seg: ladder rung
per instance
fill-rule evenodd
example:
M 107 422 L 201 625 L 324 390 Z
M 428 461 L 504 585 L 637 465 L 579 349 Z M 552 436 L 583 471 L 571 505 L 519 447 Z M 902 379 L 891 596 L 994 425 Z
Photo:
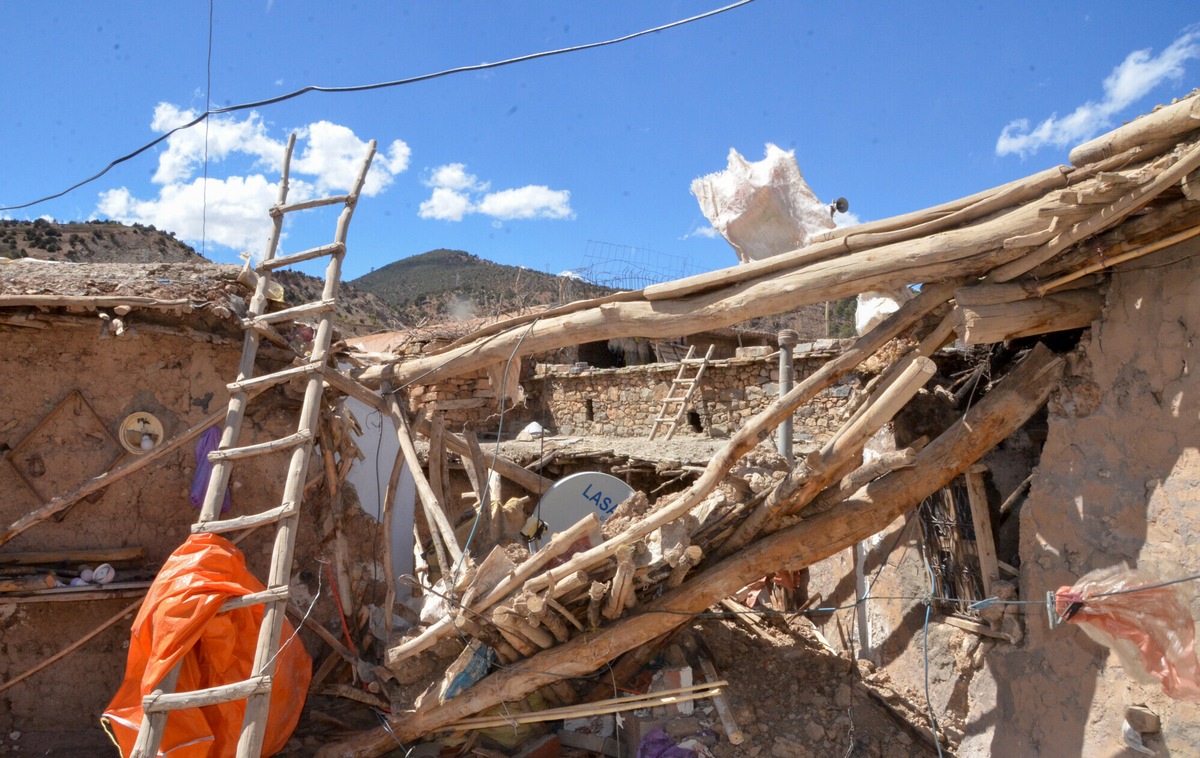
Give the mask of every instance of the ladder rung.
M 198 522 L 192 525 L 191 533 L 215 533 L 220 534 L 278 521 L 293 515 L 297 512 L 297 506 L 291 502 L 284 504 L 260 513 L 226 519 Z
M 224 602 L 218 612 L 223 613 L 237 609 L 277 601 L 289 599 L 289 585 L 281 585 L 281 586 L 229 599 Z
M 302 430 L 288 436 L 264 442 L 246 446 L 215 450 L 208 454 L 208 461 L 213 462 L 231 460 L 267 454 L 296 447 L 308 443 L 313 437 L 311 430 Z
M 269 386 L 282 383 L 294 377 L 319 372 L 323 368 L 324 364 L 320 362 L 314 362 L 273 373 L 233 382 L 227 385 L 227 390 L 231 393 L 247 390 L 252 387 L 263 385 Z
M 684 364 L 693 365 L 705 364 L 710 361 L 706 358 L 683 358 L 680 362 Z
M 273 206 L 269 209 L 269 214 L 273 217 L 296 211 L 337 204 L 345 204 L 351 202 L 353 196 L 347 195 L 339 195 L 313 199 L 281 206 L 277 205 Z
M 269 692 L 272 685 L 272 676 L 263 675 L 238 682 L 194 691 L 173 693 L 164 693 L 158 690 L 143 698 L 143 710 L 146 714 L 208 706 L 245 699 L 251 695 Z
M 678 378 L 673 380 L 673 384 L 694 384 L 695 380 L 694 378 Z
M 242 320 L 243 328 L 249 329 L 261 324 L 268 324 L 292 320 L 300 316 L 330 311 L 336 308 L 336 300 L 330 299 L 312 302 Z
M 270 260 L 264 260 L 255 268 L 259 273 L 263 273 L 281 268 L 297 263 L 321 257 L 327 255 L 333 255 L 345 253 L 345 243 L 336 242 Z

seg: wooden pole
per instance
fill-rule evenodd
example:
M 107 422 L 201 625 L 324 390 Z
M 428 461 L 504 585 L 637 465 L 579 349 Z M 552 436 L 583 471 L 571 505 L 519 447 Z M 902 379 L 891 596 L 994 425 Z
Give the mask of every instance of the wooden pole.
M 462 556 L 462 551 L 448 519 L 423 472 L 411 435 L 411 431 L 407 415 L 401 407 L 394 394 L 388 394 L 387 399 L 390 415 L 397 427 L 397 434 L 403 456 L 413 477 L 419 498 L 432 527 L 436 524 L 436 531 L 441 537 L 449 554 L 448 557 L 453 564 L 457 564 Z M 449 571 L 452 567 L 442 566 L 443 571 Z
M 401 384 L 419 378 L 430 383 L 479 369 L 514 355 L 536 353 L 585 342 L 621 336 L 666 337 L 728 326 L 756 317 L 788 311 L 803 305 L 855 295 L 863 291 L 895 286 L 899 268 L 908 282 L 934 282 L 961 276 L 980 276 L 1022 255 L 1024 251 L 1004 249 L 1004 240 L 1039 225 L 1037 207 L 1021 206 L 968 227 L 948 230 L 928 237 L 871 248 L 815 262 L 779 275 L 768 274 L 703 294 L 642 302 L 615 303 L 566 316 L 539 321 L 524 330 L 512 330 L 434 357 L 413 358 L 402 363 L 367 368 L 357 373 L 357 379 L 371 384 L 387 379 Z
M 550 682 L 570 676 L 587 675 L 619 655 L 669 631 L 753 579 L 782 567 L 794 570 L 808 566 L 882 530 L 896 518 L 945 485 L 1018 428 L 1043 405 L 1061 375 L 1064 361 L 1040 345 L 997 387 L 918 454 L 918 463 L 909 469 L 895 471 L 875 481 L 840 506 L 749 545 L 742 553 L 719 563 L 646 606 L 645 612 L 632 614 L 609 627 L 577 636 L 572 640 L 491 675 L 447 703 L 416 714 L 389 717 L 389 730 L 381 727 L 319 750 L 317 758 L 365 758 L 378 756 L 394 748 L 395 741 L 408 742 L 499 703 L 516 701 Z
M 529 558 L 502 580 L 482 598 L 472 603 L 470 608 L 477 613 L 482 613 L 513 593 L 520 585 L 553 560 L 571 548 L 582 538 L 600 527 L 596 514 L 590 514 L 563 532 L 557 534 L 540 550 Z M 448 617 L 423 630 L 420 634 L 389 650 L 387 654 L 387 665 L 394 666 L 404 659 L 430 647 L 443 637 L 453 633 L 452 619 Z M 555 582 L 556 588 L 562 588 L 564 581 Z
M 710 461 L 704 472 L 686 493 L 635 525 L 598 546 L 577 555 L 559 567 L 532 580 L 527 587 L 530 591 L 541 591 L 553 581 L 576 571 L 592 568 L 610 557 L 619 545 L 639 539 L 688 512 L 697 505 L 719 484 L 736 461 L 766 438 L 774 427 L 784 418 L 874 353 L 894 337 L 902 333 L 925 315 L 946 302 L 956 288 L 956 280 L 925 286 L 920 294 L 856 341 L 853 345 L 748 421 Z

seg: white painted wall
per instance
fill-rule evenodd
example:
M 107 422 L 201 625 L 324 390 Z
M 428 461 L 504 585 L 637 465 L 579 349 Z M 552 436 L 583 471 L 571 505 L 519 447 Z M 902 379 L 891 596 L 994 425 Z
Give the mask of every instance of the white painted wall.
M 346 479 L 355 487 L 363 510 L 377 520 L 381 520 L 381 508 L 392 466 L 399 448 L 396 429 L 392 421 L 376 410 L 352 398 L 346 398 L 346 403 L 364 433 L 354 439 L 365 458 L 354 463 Z M 393 532 L 390 537 L 394 576 L 413 573 L 413 538 L 412 531 L 416 493 L 414 481 L 406 464 L 403 470 L 393 505 Z M 405 585 L 398 585 L 396 591 L 399 598 L 407 597 L 411 592 Z

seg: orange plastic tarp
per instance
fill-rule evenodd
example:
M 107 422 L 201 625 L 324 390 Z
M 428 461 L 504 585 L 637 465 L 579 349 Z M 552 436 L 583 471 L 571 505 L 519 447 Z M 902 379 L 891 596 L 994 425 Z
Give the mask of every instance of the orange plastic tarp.
M 217 615 L 224 600 L 266 589 L 248 570 L 242 553 L 226 539 L 212 534 L 191 535 L 168 559 L 156 577 L 133 624 L 124 682 L 102 716 L 119 744 L 123 757 L 130 755 L 143 719 L 142 698 L 153 691 L 166 674 L 182 660 L 176 691 L 183 692 L 249 679 L 264 608 L 257 605 Z M 170 714 L 158 755 L 174 758 L 221 758 L 235 755 L 245 707 L 245 700 L 177 711 Z M 286 618 L 280 644 L 286 643 L 276 660 L 267 731 L 261 755 L 273 755 L 284 747 L 299 718 L 311 677 L 311 660 Z
M 1060 617 L 1079 625 L 1090 637 L 1114 651 L 1128 674 L 1137 681 L 1161 683 L 1164 693 L 1175 699 L 1200 702 L 1200 662 L 1196 657 L 1194 624 L 1190 611 L 1190 602 L 1180 584 L 1164 584 L 1154 577 L 1139 571 L 1117 566 L 1095 570 L 1085 575 L 1072 587 L 1060 587 L 1055 596 L 1056 610 Z

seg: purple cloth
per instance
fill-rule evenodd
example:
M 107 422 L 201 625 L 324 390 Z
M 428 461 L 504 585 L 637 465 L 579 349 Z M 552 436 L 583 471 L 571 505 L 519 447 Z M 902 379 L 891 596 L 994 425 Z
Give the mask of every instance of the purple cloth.
M 221 436 L 221 430 L 214 426 L 202 433 L 197 442 L 195 450 L 196 472 L 191 486 L 189 498 L 194 507 L 200 509 L 203 505 L 211 473 L 212 465 L 208 458 L 208 453 L 215 450 L 219 447 Z M 222 514 L 226 513 L 232 508 L 231 491 L 227 486 L 221 510 Z
M 637 750 L 636 758 L 695 758 L 695 754 L 692 750 L 678 747 L 676 743 L 665 732 L 662 727 L 657 727 L 644 736 Z

